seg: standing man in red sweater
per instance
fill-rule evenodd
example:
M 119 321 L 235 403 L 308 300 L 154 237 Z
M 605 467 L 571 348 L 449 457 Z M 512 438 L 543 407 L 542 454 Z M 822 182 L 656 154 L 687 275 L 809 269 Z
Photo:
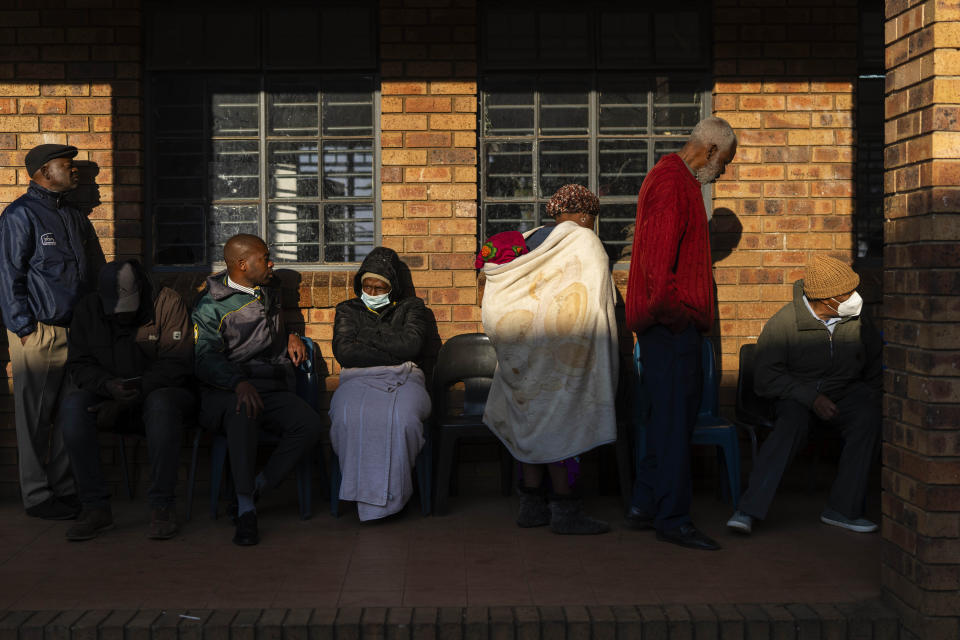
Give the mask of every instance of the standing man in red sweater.
M 692 496 L 689 447 L 701 395 L 701 334 L 711 329 L 714 318 L 714 286 L 708 220 L 701 187 L 717 180 L 736 153 L 737 139 L 730 125 L 723 119 L 710 117 L 697 124 L 685 146 L 677 153 L 664 156 L 647 175 L 640 189 L 626 303 L 627 327 L 636 333 L 641 349 L 644 383 L 653 405 L 646 426 L 645 456 L 640 462 L 631 507 L 626 515 L 627 526 L 636 529 L 656 528 L 657 539 L 696 549 L 715 550 L 721 547 L 693 525 L 689 514 Z

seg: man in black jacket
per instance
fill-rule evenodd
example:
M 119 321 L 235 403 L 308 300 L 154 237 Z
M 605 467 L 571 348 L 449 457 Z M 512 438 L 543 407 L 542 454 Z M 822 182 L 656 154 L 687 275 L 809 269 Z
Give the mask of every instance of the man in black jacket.
M 98 264 L 87 256 L 95 252 L 96 236 L 88 220 L 65 199 L 65 194 L 78 186 L 78 171 L 72 160 L 78 153 L 77 147 L 44 143 L 27 152 L 25 163 L 31 181 L 26 193 L 6 207 L 0 218 L 0 307 L 6 328 L 12 367 L 20 485 L 23 503 L 28 515 L 48 519 L 70 519 L 76 516 L 79 506 L 66 452 L 60 432 L 54 425 L 64 383 L 64 367 L 67 357 L 67 330 L 75 303 L 88 290 Z
M 88 540 L 113 527 L 110 498 L 101 469 L 98 430 L 145 433 L 151 466 L 151 485 L 147 493 L 152 515 L 148 538 L 169 539 L 179 532 L 173 506 L 184 418 L 195 409 L 195 396 L 187 387 L 192 372 L 193 346 L 190 337 L 189 317 L 180 295 L 165 286 L 155 291 L 138 261 L 110 262 L 100 272 L 97 292 L 82 298 L 74 311 L 69 338 L 67 370 L 78 389 L 69 393 L 63 402 L 59 421 L 79 489 L 82 511 L 76 523 L 65 534 L 70 541 Z
M 243 546 L 259 543 L 258 525 L 254 501 L 260 493 L 279 484 L 303 456 L 312 452 L 320 436 L 320 416 L 302 399 L 295 394 L 294 366 L 299 365 L 307 355 L 300 337 L 285 330 L 278 290 L 267 286 L 273 275 L 273 265 L 267 245 L 257 236 L 239 234 L 229 239 L 223 248 L 227 270 L 207 278 L 207 289 L 198 302 L 193 313 L 196 363 L 196 375 L 203 384 L 200 421 L 203 427 L 225 431 L 237 501 L 235 544 Z M 281 438 L 263 471 L 254 475 L 259 432 L 261 425 L 278 432 Z

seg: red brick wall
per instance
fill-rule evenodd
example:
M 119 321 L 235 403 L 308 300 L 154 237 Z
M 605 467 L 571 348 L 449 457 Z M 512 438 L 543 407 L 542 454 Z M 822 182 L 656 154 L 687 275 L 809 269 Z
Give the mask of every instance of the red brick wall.
M 960 249 L 960 37 L 960 7 L 957 2 L 896 0 L 886 2 L 886 194 L 884 311 L 886 315 L 883 504 L 883 535 L 885 539 L 882 574 L 885 592 L 901 613 L 907 638 L 943 638 L 960 636 L 960 432 Z

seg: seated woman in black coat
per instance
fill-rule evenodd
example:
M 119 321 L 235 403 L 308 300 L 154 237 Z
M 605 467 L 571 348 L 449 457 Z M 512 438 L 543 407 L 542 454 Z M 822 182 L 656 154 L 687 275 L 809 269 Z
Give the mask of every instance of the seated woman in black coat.
M 339 499 L 357 502 L 360 520 L 383 518 L 402 509 L 413 493 L 411 470 L 424 441 L 422 423 L 430 415 L 431 405 L 423 374 L 417 364 L 426 343 L 429 317 L 422 300 L 404 290 L 399 277 L 400 260 L 394 250 L 377 246 L 365 259 L 354 279 L 355 298 L 340 303 L 336 309 L 333 343 L 334 356 L 342 367 L 339 385 L 331 401 L 331 444 L 339 460 L 342 476 Z

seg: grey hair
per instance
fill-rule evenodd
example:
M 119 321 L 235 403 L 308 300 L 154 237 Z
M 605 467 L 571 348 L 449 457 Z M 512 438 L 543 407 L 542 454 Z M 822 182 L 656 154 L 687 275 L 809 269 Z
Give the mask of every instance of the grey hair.
M 732 128 L 726 120 L 718 117 L 709 117 L 700 121 L 694 128 L 690 136 L 690 141 L 704 145 L 716 145 L 719 149 L 724 150 L 731 148 L 737 141 L 736 135 Z

